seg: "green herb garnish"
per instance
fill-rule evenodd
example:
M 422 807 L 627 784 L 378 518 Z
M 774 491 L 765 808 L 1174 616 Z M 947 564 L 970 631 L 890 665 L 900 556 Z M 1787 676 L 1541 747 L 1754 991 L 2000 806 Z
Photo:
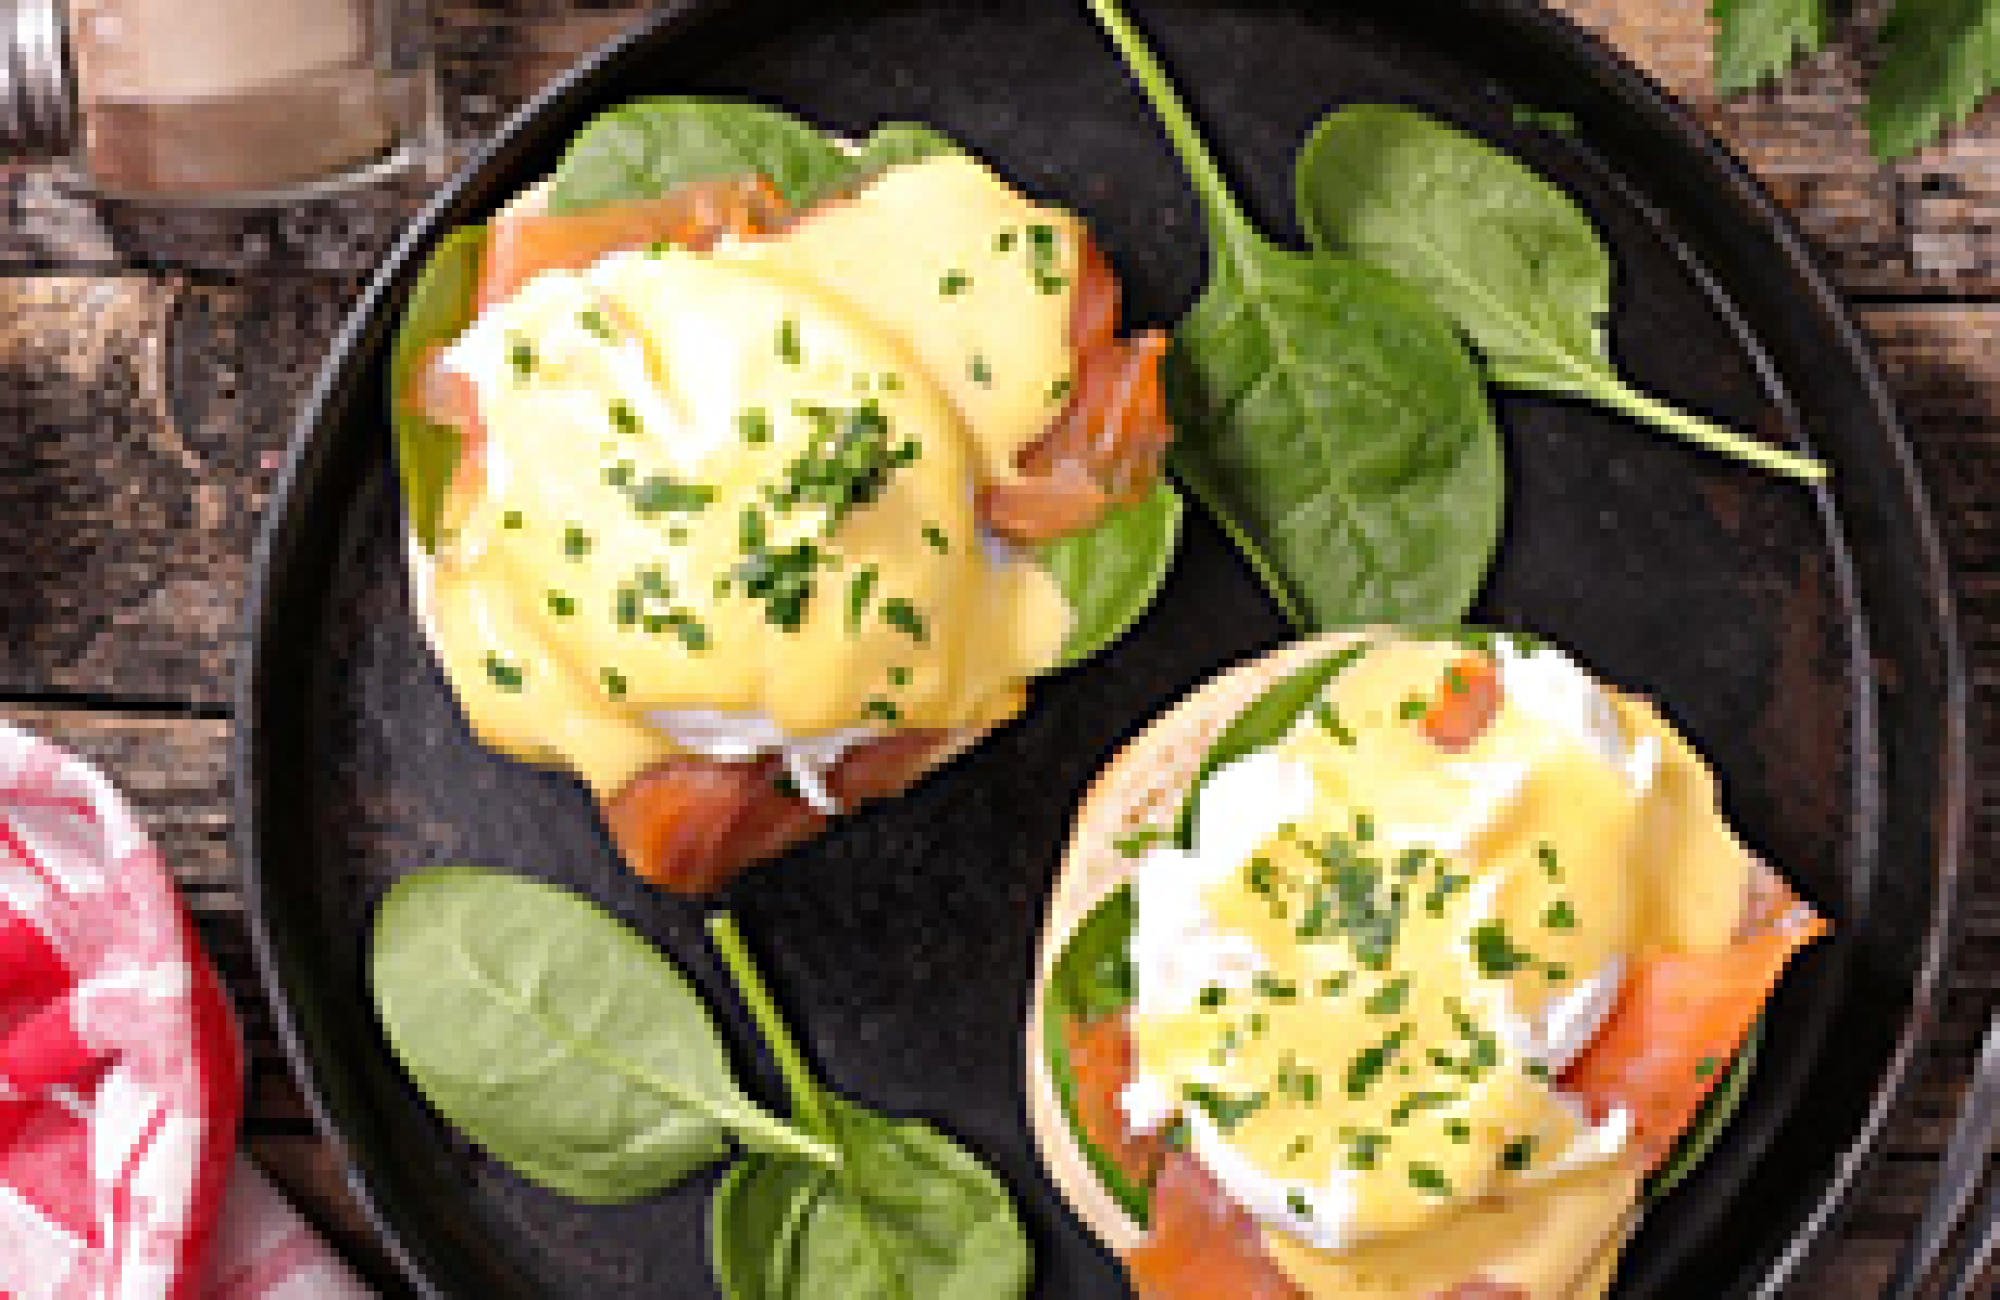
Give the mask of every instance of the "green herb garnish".
M 524 686 L 524 673 L 523 669 L 500 658 L 497 654 L 490 652 L 484 658 L 484 667 L 489 680 L 499 689 L 510 692 L 519 692 Z

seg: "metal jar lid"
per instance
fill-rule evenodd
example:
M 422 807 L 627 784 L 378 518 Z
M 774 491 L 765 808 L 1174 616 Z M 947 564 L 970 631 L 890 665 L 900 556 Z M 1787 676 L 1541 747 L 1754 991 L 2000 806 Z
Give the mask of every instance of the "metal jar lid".
M 46 161 L 70 156 L 76 143 L 77 115 L 67 47 L 64 0 L 0 0 L 0 162 Z

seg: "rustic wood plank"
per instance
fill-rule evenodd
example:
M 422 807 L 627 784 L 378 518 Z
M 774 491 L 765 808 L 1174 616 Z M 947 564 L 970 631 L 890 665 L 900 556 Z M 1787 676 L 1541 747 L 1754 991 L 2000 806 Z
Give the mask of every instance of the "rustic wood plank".
M 190 282 L 174 276 L 0 276 L 0 516 L 24 524 L 0 552 L 0 624 L 10 631 L 0 650 L 0 694 L 109 693 L 219 709 L 228 698 L 231 652 L 256 524 L 293 417 L 347 303 L 342 287 L 296 277 L 261 279 L 243 287 Z

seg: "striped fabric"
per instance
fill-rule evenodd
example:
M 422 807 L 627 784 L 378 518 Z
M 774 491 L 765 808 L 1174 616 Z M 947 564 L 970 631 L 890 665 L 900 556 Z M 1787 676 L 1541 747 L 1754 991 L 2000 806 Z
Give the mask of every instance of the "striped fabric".
M 159 856 L 109 782 L 87 764 L 19 730 L 0 724 L 0 1294 L 15 1300 L 346 1300 L 368 1294 L 253 1168 L 234 1154 L 242 1101 L 243 1053 L 225 993 L 199 946 Z

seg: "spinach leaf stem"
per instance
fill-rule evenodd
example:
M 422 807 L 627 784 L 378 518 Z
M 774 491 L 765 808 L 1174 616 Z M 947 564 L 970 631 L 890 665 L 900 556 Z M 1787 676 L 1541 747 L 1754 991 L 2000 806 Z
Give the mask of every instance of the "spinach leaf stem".
M 796 1120 L 810 1132 L 829 1142 L 835 1139 L 816 1083 L 756 968 L 738 929 L 729 913 L 717 911 L 708 917 L 707 930 L 776 1061 L 792 1098 Z M 821 1161 L 836 1166 L 839 1161 L 837 1151 L 831 1161 Z

